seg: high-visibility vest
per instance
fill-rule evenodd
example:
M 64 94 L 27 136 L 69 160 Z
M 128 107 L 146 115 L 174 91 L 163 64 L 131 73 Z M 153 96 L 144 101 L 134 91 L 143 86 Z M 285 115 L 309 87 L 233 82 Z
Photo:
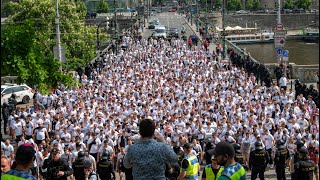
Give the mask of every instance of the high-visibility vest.
M 4 174 L 2 174 L 1 179 L 2 180 L 35 180 L 35 178 L 30 174 L 22 171 L 16 170 L 11 170 L 9 171 Z
M 205 169 L 206 179 L 209 180 L 214 180 L 218 179 L 221 175 L 222 171 L 223 173 L 224 168 L 222 167 L 220 167 L 218 172 L 217 175 L 214 174 L 212 168 L 211 164 L 207 165 L 206 164 Z
M 194 155 L 189 155 L 184 158 L 185 159 L 188 161 L 189 165 L 186 171 L 186 176 L 184 178 L 185 180 L 190 179 L 198 179 L 199 163 L 197 157 Z M 182 171 L 182 169 L 179 170 Z
M 221 176 L 225 176 L 230 178 L 232 180 L 239 180 L 246 179 L 246 172 L 242 165 L 241 165 L 238 163 L 237 163 L 232 167 L 230 167 L 224 168 L 223 173 L 222 171 Z

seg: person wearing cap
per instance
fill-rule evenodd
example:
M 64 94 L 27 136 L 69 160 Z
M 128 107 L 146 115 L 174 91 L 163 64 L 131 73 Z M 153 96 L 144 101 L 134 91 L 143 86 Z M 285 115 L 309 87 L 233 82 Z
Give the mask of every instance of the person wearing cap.
M 308 155 L 308 151 L 306 148 L 302 147 L 299 151 L 299 161 L 294 164 L 294 173 L 292 177 L 293 180 L 302 180 L 300 179 L 307 180 L 313 180 L 313 176 L 314 172 L 317 173 L 317 169 L 315 163 L 311 160 L 310 159 Z M 315 180 L 319 180 L 319 177 L 315 177 L 318 178 Z
M 234 180 L 245 179 L 246 177 L 246 172 L 242 165 L 236 162 L 234 158 L 235 154 L 234 148 L 229 142 L 225 141 L 222 141 L 217 144 L 215 149 L 212 149 L 207 152 L 211 155 L 214 155 L 216 160 L 217 160 L 217 164 L 224 167 L 224 169 L 221 174 L 221 176 L 217 179 L 220 180 L 225 180 L 229 179 Z
M 112 174 L 114 178 L 115 176 L 115 174 L 113 164 L 111 160 L 111 155 L 109 151 L 104 151 L 106 152 L 103 152 L 100 159 L 97 163 L 96 168 L 97 166 L 97 174 L 98 174 L 100 179 L 103 180 L 110 180 L 112 176 L 111 176 Z M 127 179 L 127 175 L 126 173 L 126 177 Z
M 16 164 L 15 168 L 10 170 L 4 174 L 1 175 L 1 180 L 21 180 L 25 179 L 32 180 L 36 180 L 36 178 L 29 173 L 31 167 L 35 158 L 35 151 L 32 145 L 30 144 L 23 144 L 19 146 L 16 152 L 15 160 L 15 164 Z
M 193 147 L 191 143 L 187 143 L 183 145 L 184 154 L 184 158 L 182 161 L 181 166 L 180 173 L 177 179 L 179 180 L 186 179 L 194 179 L 194 180 L 198 179 L 198 173 L 200 170 L 200 165 L 197 156 L 192 152 L 193 148 Z
M 98 178 L 96 174 L 93 170 L 93 164 L 89 161 L 85 161 L 84 164 L 84 180 L 98 180 Z
M 75 179 L 79 180 L 84 179 L 84 161 L 85 153 L 83 151 L 79 151 L 76 159 L 72 164 L 72 168 L 74 172 L 73 174 L 75 178 Z
M 134 179 L 165 179 L 165 163 L 173 163 L 177 162 L 177 156 L 171 147 L 167 145 L 165 140 L 163 136 L 159 132 L 155 133 L 155 124 L 153 120 L 149 119 L 143 119 L 139 124 L 139 133 L 141 137 L 140 139 L 135 141 L 135 143 L 128 148 L 128 151 L 124 158 L 123 163 L 125 168 L 132 168 L 132 174 Z
M 73 170 L 65 160 L 61 158 L 60 151 L 58 148 L 53 148 L 51 151 L 52 156 L 52 160 L 48 163 L 47 172 L 47 180 L 55 179 L 66 180 L 67 180 L 67 177 L 73 174 Z
M 259 178 L 262 180 L 264 180 L 264 174 L 268 160 L 268 152 L 264 150 L 262 143 L 263 142 L 257 141 L 256 140 L 255 146 L 255 150 L 254 150 L 250 152 L 249 163 L 249 170 L 250 168 L 252 172 L 251 175 L 251 180 L 255 180 L 259 173 Z
M 217 160 L 214 155 L 211 156 L 211 162 L 212 160 L 211 164 L 206 165 L 204 168 L 202 175 L 202 180 L 215 180 L 220 178 L 218 177 L 220 177 L 223 170 L 224 170 L 223 166 L 218 165 Z
M 277 151 L 276 149 L 274 160 L 274 164 L 276 165 L 275 172 L 276 170 L 277 179 L 279 180 L 286 179 L 285 174 L 285 169 L 287 165 L 289 165 L 290 156 L 289 151 L 284 145 L 284 141 L 282 140 L 277 140 L 276 145 Z

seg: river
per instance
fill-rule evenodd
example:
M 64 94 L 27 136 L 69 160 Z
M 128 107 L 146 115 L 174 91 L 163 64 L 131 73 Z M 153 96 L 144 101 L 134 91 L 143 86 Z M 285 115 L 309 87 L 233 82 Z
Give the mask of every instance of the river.
M 297 40 L 287 40 L 284 49 L 289 51 L 289 63 L 294 63 L 298 65 L 306 65 L 319 64 L 319 43 L 308 43 L 303 41 Z M 261 63 L 276 63 L 277 61 L 276 52 L 274 47 L 274 43 L 260 43 L 256 44 L 237 44 L 237 46 L 243 49 L 246 49 L 247 52 L 250 52 L 251 56 Z

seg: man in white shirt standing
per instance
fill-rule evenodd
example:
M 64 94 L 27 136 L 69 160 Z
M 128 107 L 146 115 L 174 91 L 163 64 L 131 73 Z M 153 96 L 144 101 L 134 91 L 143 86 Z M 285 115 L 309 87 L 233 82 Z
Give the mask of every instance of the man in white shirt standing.
M 263 140 L 265 144 L 265 148 L 268 153 L 269 159 L 268 164 L 267 166 L 271 168 L 273 168 L 273 155 L 272 157 L 273 150 L 275 143 L 274 137 L 271 135 L 269 130 L 268 129 L 264 129 L 263 138 Z
M 285 75 L 286 74 L 282 74 L 282 76 L 279 81 L 279 86 L 285 90 L 286 91 L 287 90 L 287 86 L 288 80 Z

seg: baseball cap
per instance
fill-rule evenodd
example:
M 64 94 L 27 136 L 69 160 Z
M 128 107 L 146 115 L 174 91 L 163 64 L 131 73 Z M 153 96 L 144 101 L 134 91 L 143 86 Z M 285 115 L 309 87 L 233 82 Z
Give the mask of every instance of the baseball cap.
M 25 163 L 31 161 L 35 156 L 36 151 L 35 151 L 33 146 L 31 145 L 33 144 L 26 143 L 21 145 L 20 145 L 17 150 L 16 153 L 16 158 L 15 158 L 18 163 Z
M 308 154 L 308 150 L 305 148 L 301 148 L 299 151 L 299 153 L 304 154 Z
M 56 154 L 60 153 L 60 150 L 57 148 L 53 148 L 51 151 L 52 154 Z
M 216 156 L 220 155 L 224 155 L 226 154 L 232 156 L 236 155 L 235 154 L 234 148 L 233 147 L 229 142 L 225 141 L 222 141 L 217 144 L 215 149 L 214 150 L 210 150 L 207 152 L 211 155 L 215 155 Z

